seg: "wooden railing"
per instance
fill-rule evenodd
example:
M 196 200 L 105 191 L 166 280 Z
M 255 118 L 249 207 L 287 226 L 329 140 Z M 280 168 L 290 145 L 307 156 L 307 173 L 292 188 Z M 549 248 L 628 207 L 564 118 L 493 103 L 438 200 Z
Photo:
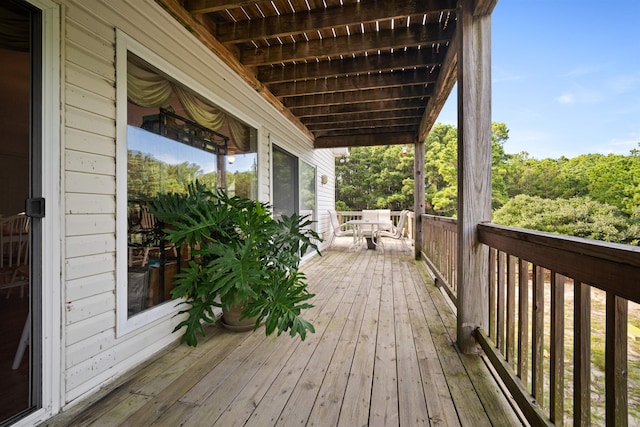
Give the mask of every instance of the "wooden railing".
M 422 215 L 423 240 L 422 251 L 423 257 L 429 268 L 435 277 L 436 284 L 446 290 L 452 300 L 457 303 L 457 279 L 456 275 L 457 261 L 457 221 L 452 218 L 441 217 L 429 215 Z
M 340 224 L 343 224 L 350 220 L 358 219 L 362 219 L 362 211 L 338 211 L 337 213 L 338 219 Z M 391 220 L 396 226 L 400 217 L 400 211 L 391 211 Z
M 489 323 L 486 331 L 478 328 L 476 336 L 482 348 L 527 418 L 534 425 L 603 425 L 622 426 L 639 423 L 640 415 L 637 408 L 640 401 L 640 345 L 636 340 L 639 336 L 640 310 L 636 304 L 640 301 L 640 248 L 487 224 L 478 225 L 478 239 L 489 247 L 489 290 L 488 301 Z M 434 245 L 427 236 L 449 239 L 441 230 L 443 221 L 423 216 L 424 243 L 422 251 L 440 271 L 454 256 L 448 253 L 446 263 L 432 261 L 434 248 L 443 247 L 444 243 Z M 455 226 L 449 231 L 455 233 Z

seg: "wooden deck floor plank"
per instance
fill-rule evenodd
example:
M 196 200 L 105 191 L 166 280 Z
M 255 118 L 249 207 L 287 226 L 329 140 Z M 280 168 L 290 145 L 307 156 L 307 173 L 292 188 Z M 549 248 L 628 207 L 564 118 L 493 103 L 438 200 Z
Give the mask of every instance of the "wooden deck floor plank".
M 450 331 L 440 317 L 436 303 L 442 308 L 445 304 L 441 292 L 437 288 L 427 286 L 427 294 L 420 294 L 420 301 L 426 316 L 430 320 L 428 326 L 435 345 L 438 349 L 440 362 L 446 377 L 449 390 L 460 421 L 461 425 L 486 426 L 491 425 L 490 421 L 460 358 Z
M 363 303 L 365 307 L 365 315 L 363 319 L 356 345 L 352 364 L 348 376 L 348 380 L 338 420 L 338 426 L 350 427 L 368 425 L 371 406 L 371 393 L 373 382 L 377 329 L 380 307 L 380 297 L 382 285 L 383 258 L 376 256 L 374 264 L 363 277 L 364 281 L 370 283 L 369 290 Z
M 459 426 L 460 424 L 449 390 L 448 386 L 435 345 L 428 327 L 429 320 L 425 315 L 419 300 L 418 292 L 427 293 L 425 286 L 434 286 L 433 283 L 425 285 L 424 281 L 415 281 L 410 272 L 416 261 L 410 260 L 403 263 L 403 274 L 405 278 L 405 293 L 410 316 L 418 360 L 418 364 L 424 392 L 427 397 L 426 401 L 430 424 L 434 426 Z
M 195 415 L 189 418 L 183 425 L 188 426 L 199 426 L 205 423 L 209 424 L 220 417 L 233 403 L 233 401 L 245 387 L 249 386 L 250 382 L 262 383 L 265 378 L 273 378 L 283 367 L 282 359 L 278 356 L 288 358 L 295 353 L 297 347 L 301 344 L 299 340 L 289 340 L 285 337 L 265 337 L 263 331 L 259 334 L 264 337 L 262 344 L 252 354 L 247 361 L 236 368 L 228 367 L 222 367 L 223 371 L 228 369 L 235 374 L 229 381 L 224 381 L 223 386 L 208 395 L 205 401 L 200 402 Z M 306 311 L 304 315 L 313 323 L 317 323 L 317 316 L 321 315 L 327 308 L 332 311 L 336 308 L 327 305 L 328 300 L 320 298 L 313 299 L 314 307 Z M 342 285 L 338 282 L 333 286 L 329 285 L 328 289 L 323 290 L 329 293 L 334 293 L 335 289 Z M 326 276 L 327 272 L 317 271 L 316 276 L 321 280 Z M 275 364 L 266 364 L 272 357 L 279 362 Z M 237 359 L 238 355 L 234 352 L 228 357 Z M 207 387 L 207 384 L 203 383 L 203 387 Z M 275 373 L 268 370 L 274 369 Z M 226 425 L 221 422 L 219 425 Z M 320 332 L 316 328 L 316 333 Z M 273 356 L 273 352 L 278 353 Z M 253 408 L 256 403 L 252 403 Z
M 165 412 L 197 384 L 221 361 L 225 359 L 233 350 L 237 346 L 248 337 L 250 333 L 232 333 L 222 329 L 221 325 L 216 325 L 209 331 L 217 329 L 218 333 L 213 334 L 217 339 L 198 344 L 209 349 L 179 377 L 157 393 L 153 399 L 130 415 L 127 421 L 130 425 L 141 426 L 149 425 L 159 418 L 166 416 Z
M 260 358 L 261 362 L 248 370 L 245 370 L 246 366 L 240 368 L 240 372 L 245 371 L 242 377 L 235 377 L 209 396 L 205 402 L 192 410 L 196 415 L 189 414 L 181 421 L 179 425 L 198 425 L 215 423 L 222 426 L 243 425 L 252 413 L 257 405 L 288 359 L 294 354 L 294 349 L 302 343 L 296 338 L 271 336 L 264 344 L 271 349 L 258 349 L 258 354 L 263 354 L 268 357 Z M 314 298 L 313 302 L 315 306 L 304 313 L 305 318 L 315 324 L 316 320 L 327 300 L 318 295 L 321 298 Z M 324 269 L 310 268 L 311 273 L 308 274 L 310 286 L 313 284 L 313 280 L 324 280 L 327 273 Z M 325 291 L 330 294 L 335 290 L 338 284 L 330 281 L 331 285 L 325 287 Z
M 430 425 L 519 425 L 480 357 L 459 355 L 454 344 L 456 320 L 438 289 L 425 279 L 425 269 L 395 241 L 387 239 L 384 252 L 361 248 L 348 252 L 351 241 L 343 239 L 331 249 L 305 263 L 302 269 L 308 277 L 315 307 L 305 312 L 305 318 L 313 323 L 317 331 L 303 342 L 285 337 L 263 337 L 263 331 L 234 335 L 215 326 L 194 350 L 184 345 L 173 346 L 89 399 L 44 424 L 52 426 L 124 425 L 147 426 L 205 425 L 210 426 L 270 426 L 302 423 L 311 426 L 420 425 L 428 415 Z M 235 383 L 217 384 L 220 376 L 240 379 Z M 248 372 L 237 374 L 235 369 L 250 368 Z
M 316 333 L 311 335 L 297 348 L 291 363 L 283 367 L 283 374 L 278 376 L 256 408 L 256 409 L 245 425 L 261 427 L 275 424 L 278 420 L 282 411 L 290 397 L 310 359 L 315 351 L 327 329 L 334 332 L 337 328 L 331 321 L 337 308 L 340 304 L 348 287 L 342 280 L 335 280 L 338 285 L 335 291 L 331 292 L 322 312 L 315 322 Z
M 467 375 L 472 383 L 490 421 L 492 425 L 517 425 L 522 422 L 517 416 L 506 397 L 486 366 L 484 360 L 478 356 L 459 354 L 458 355 L 465 368 Z M 451 311 L 449 306 L 439 290 L 435 287 L 432 287 L 427 290 L 432 294 L 439 316 L 453 340 L 455 336 L 456 320 L 455 314 Z
M 396 360 L 396 344 L 394 311 L 395 307 L 393 295 L 393 277 L 390 257 L 386 257 L 383 266 L 379 316 L 375 354 L 374 377 L 371 398 L 371 407 L 369 425 L 377 426 L 399 425 L 398 400 L 398 384 Z
M 293 354 L 291 343 L 299 344 L 298 338 L 292 338 L 284 346 L 280 345 L 276 352 L 266 361 L 252 380 L 226 409 L 216 422 L 220 426 L 230 426 L 243 425 L 253 412 L 259 401 L 260 402 L 286 362 Z M 317 294 L 318 298 L 313 300 L 319 313 L 318 299 L 322 300 L 323 293 L 332 294 L 338 286 L 338 281 L 325 281 L 330 273 L 330 268 L 339 266 L 339 263 L 334 266 L 327 264 L 318 268 L 310 268 L 306 271 L 310 287 L 317 287 L 321 294 Z M 315 286 L 323 281 L 330 284 L 323 287 Z M 305 313 L 306 317 L 313 315 L 312 309 Z M 309 320 L 316 320 L 309 317 Z M 313 264 L 312 260 L 309 265 Z
M 349 283 L 349 289 L 340 305 L 332 321 L 343 328 L 341 333 L 322 341 L 304 372 L 293 394 L 294 398 L 289 400 L 280 417 L 283 426 L 300 424 L 324 426 L 336 425 L 348 374 L 353 358 L 353 354 L 364 311 L 364 305 L 358 303 L 363 295 L 367 294 L 370 281 L 362 280 L 362 274 L 366 274 L 371 257 L 359 257 L 360 261 L 350 270 L 350 274 L 342 277 Z M 353 283 L 359 283 L 361 286 L 354 286 Z M 342 276 L 343 270 L 337 272 Z
M 421 376 L 415 370 L 419 366 L 416 346 L 414 342 L 414 334 L 411 322 L 405 288 L 414 286 L 410 278 L 405 278 L 406 274 L 401 268 L 400 261 L 402 254 L 392 257 L 392 273 L 393 281 L 392 285 L 394 305 L 397 365 L 399 412 L 400 425 L 411 426 L 424 426 L 429 425 L 429 418 Z

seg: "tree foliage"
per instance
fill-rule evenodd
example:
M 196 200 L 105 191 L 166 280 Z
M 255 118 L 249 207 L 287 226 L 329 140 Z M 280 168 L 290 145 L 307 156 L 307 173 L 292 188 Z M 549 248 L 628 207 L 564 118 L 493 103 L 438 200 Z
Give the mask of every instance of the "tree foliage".
M 525 152 L 506 154 L 504 147 L 508 142 L 509 130 L 504 123 L 492 123 L 492 206 L 495 212 L 494 221 L 502 224 L 610 241 L 637 244 L 640 240 L 640 149 L 631 150 L 630 155 L 584 154 L 573 158 L 535 159 Z M 413 173 L 414 147 L 379 146 L 353 148 L 350 156 L 336 159 L 336 209 L 341 210 L 356 210 L 378 208 L 387 208 L 395 210 L 412 209 L 414 188 Z M 456 216 L 458 197 L 457 190 L 458 156 L 457 130 L 453 125 L 436 124 L 425 141 L 425 192 L 426 212 L 443 216 Z

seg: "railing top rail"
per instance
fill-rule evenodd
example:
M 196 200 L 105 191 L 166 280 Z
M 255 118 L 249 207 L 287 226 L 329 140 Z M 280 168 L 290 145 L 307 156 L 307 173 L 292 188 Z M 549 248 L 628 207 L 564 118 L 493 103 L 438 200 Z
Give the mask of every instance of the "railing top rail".
M 457 219 L 455 218 L 438 216 L 426 214 L 423 214 L 422 217 L 428 220 L 432 221 L 445 222 L 455 224 L 457 224 Z
M 599 288 L 635 302 L 640 302 L 640 288 L 637 284 L 640 276 L 640 251 L 639 247 L 555 234 L 492 224 L 478 224 L 478 238 L 481 242 L 497 249 L 579 281 Z

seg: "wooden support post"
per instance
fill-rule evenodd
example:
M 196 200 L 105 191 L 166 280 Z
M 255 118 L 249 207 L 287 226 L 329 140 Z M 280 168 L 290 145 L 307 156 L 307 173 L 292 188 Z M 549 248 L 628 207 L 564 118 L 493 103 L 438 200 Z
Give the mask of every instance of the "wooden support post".
M 414 226 L 413 230 L 414 236 L 414 241 L 415 259 L 417 260 L 421 259 L 421 254 L 423 241 L 422 222 L 422 216 L 425 212 L 425 201 L 424 172 L 425 166 L 424 162 L 425 156 L 425 142 L 423 140 L 415 143 L 414 156 Z
M 477 241 L 477 224 L 491 220 L 491 66 L 491 14 L 477 14 L 474 2 L 465 1 L 458 3 L 458 186 L 458 295 L 457 341 L 460 350 L 467 354 L 479 352 L 478 346 L 473 336 L 475 329 L 479 327 L 485 330 L 488 326 L 488 248 Z

